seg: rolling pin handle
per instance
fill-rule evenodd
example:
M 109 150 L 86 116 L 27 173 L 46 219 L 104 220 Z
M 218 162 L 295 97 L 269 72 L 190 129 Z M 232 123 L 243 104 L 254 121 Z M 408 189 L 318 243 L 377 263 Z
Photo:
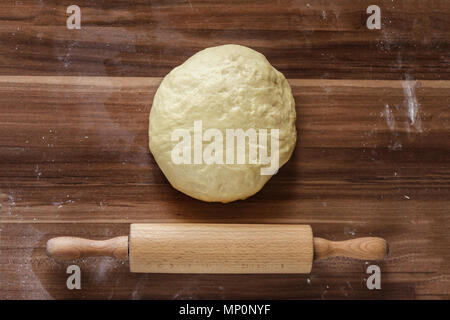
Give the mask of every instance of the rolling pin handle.
M 389 250 L 386 240 L 376 237 L 366 237 L 343 241 L 332 241 L 321 238 L 314 237 L 313 241 L 314 245 L 314 259 L 315 261 L 337 256 L 346 257 L 363 260 L 383 260 L 387 255 Z
M 73 260 L 85 257 L 102 256 L 108 256 L 123 260 L 128 258 L 128 236 L 121 236 L 106 240 L 92 240 L 73 237 L 58 237 L 48 240 L 46 248 L 47 250 L 47 255 L 58 260 Z

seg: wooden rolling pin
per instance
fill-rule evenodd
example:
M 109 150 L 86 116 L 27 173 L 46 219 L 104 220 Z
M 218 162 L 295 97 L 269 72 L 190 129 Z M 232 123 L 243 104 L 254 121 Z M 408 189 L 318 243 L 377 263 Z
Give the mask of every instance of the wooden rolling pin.
M 72 237 L 59 237 L 51 239 L 47 242 L 47 254 L 56 259 L 69 260 L 92 256 L 109 256 L 121 259 L 129 259 L 130 271 L 142 273 L 240 273 L 244 274 L 257 273 L 307 273 L 311 271 L 313 261 L 338 256 L 367 260 L 383 259 L 387 255 L 388 247 L 386 241 L 380 238 L 368 237 L 336 242 L 314 237 L 310 225 L 236 224 L 173 223 L 169 224 L 130 224 L 130 237 L 122 236 L 102 241 L 90 240 Z

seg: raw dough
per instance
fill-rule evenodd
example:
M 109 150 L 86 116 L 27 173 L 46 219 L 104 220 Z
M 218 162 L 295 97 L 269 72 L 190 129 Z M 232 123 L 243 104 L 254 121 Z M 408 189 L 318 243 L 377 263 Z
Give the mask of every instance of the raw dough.
M 290 87 L 284 76 L 273 67 L 263 55 L 247 47 L 236 45 L 224 45 L 203 50 L 194 55 L 181 65 L 175 68 L 164 78 L 155 95 L 150 114 L 149 135 L 149 147 L 158 165 L 174 188 L 192 197 L 205 201 L 228 202 L 249 197 L 259 191 L 272 175 L 262 175 L 260 169 L 269 167 L 269 164 L 248 164 L 249 140 L 246 140 L 246 164 L 225 164 L 226 129 L 246 129 L 254 128 L 258 133 L 260 129 L 267 129 L 267 152 L 270 158 L 272 129 L 279 129 L 279 167 L 286 163 L 294 150 L 296 142 L 296 132 L 295 123 L 296 117 L 295 104 Z M 201 121 L 203 135 L 208 128 L 216 128 L 223 134 L 223 154 L 224 164 L 207 164 L 202 159 L 200 164 L 194 164 L 194 121 Z M 191 135 L 191 145 L 186 152 L 191 154 L 191 164 L 175 164 L 172 157 L 174 148 L 180 143 L 181 139 L 173 141 L 172 135 L 175 129 L 188 129 Z M 213 140 L 200 142 L 204 151 Z M 256 147 L 265 148 L 259 140 Z

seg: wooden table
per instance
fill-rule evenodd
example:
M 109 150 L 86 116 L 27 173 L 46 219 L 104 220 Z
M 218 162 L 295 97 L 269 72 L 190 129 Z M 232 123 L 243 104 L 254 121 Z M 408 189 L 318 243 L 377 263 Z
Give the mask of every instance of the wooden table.
M 450 298 L 450 54 L 450 1 L 375 1 L 381 9 L 381 30 L 367 30 L 367 8 L 374 1 L 225 1 L 76 1 L 82 12 L 81 30 L 68 30 L 66 8 L 75 1 L 2 1 L 0 9 L 0 299 L 122 298 L 203 299 L 395 298 L 402 299 Z M 192 199 L 171 188 L 148 151 L 148 116 L 154 94 L 162 77 L 174 67 L 202 48 L 228 43 L 242 44 L 263 52 L 274 66 L 285 74 L 292 86 L 297 106 L 298 143 L 293 157 L 258 194 L 246 200 L 227 204 L 211 204 Z M 51 236 L 74 235 L 98 239 L 127 234 L 132 222 L 302 223 L 312 225 L 315 235 L 338 240 L 371 235 L 385 237 L 390 243 L 390 257 L 379 264 L 382 273 L 381 290 L 367 290 L 366 283 L 369 262 L 338 258 L 316 263 L 310 275 L 202 275 L 130 274 L 128 264 L 107 258 L 92 258 L 75 261 L 82 271 L 82 290 L 67 290 L 66 285 L 68 263 L 55 262 L 46 256 L 45 243 Z

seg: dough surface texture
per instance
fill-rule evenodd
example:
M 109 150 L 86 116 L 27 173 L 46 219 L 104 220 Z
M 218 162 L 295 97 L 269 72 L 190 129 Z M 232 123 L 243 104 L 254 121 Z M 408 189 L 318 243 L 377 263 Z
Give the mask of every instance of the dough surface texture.
M 270 158 L 273 129 L 278 129 L 279 153 L 279 168 L 288 161 L 295 147 L 297 134 L 295 126 L 296 116 L 294 99 L 289 85 L 283 74 L 276 70 L 263 55 L 252 49 L 238 45 L 223 45 L 205 49 L 195 54 L 181 65 L 173 69 L 162 81 L 154 97 L 149 120 L 149 147 L 157 163 L 166 177 L 174 188 L 196 199 L 211 202 L 229 202 L 249 197 L 258 192 L 271 177 L 271 175 L 261 175 L 261 168 L 270 167 L 267 163 L 249 163 L 249 152 L 250 138 L 246 139 L 246 160 L 244 164 L 226 163 L 226 129 L 255 129 L 257 133 L 262 129 L 266 129 L 268 145 L 262 145 L 259 137 L 257 143 L 258 155 L 264 147 Z M 201 121 L 203 133 L 210 128 L 218 129 L 223 134 L 223 163 L 195 163 L 194 156 L 194 121 Z M 191 146 L 187 147 L 191 155 L 191 163 L 173 163 L 173 150 L 181 140 L 172 138 L 175 129 L 188 129 L 191 137 Z M 203 151 L 216 139 L 201 141 Z

